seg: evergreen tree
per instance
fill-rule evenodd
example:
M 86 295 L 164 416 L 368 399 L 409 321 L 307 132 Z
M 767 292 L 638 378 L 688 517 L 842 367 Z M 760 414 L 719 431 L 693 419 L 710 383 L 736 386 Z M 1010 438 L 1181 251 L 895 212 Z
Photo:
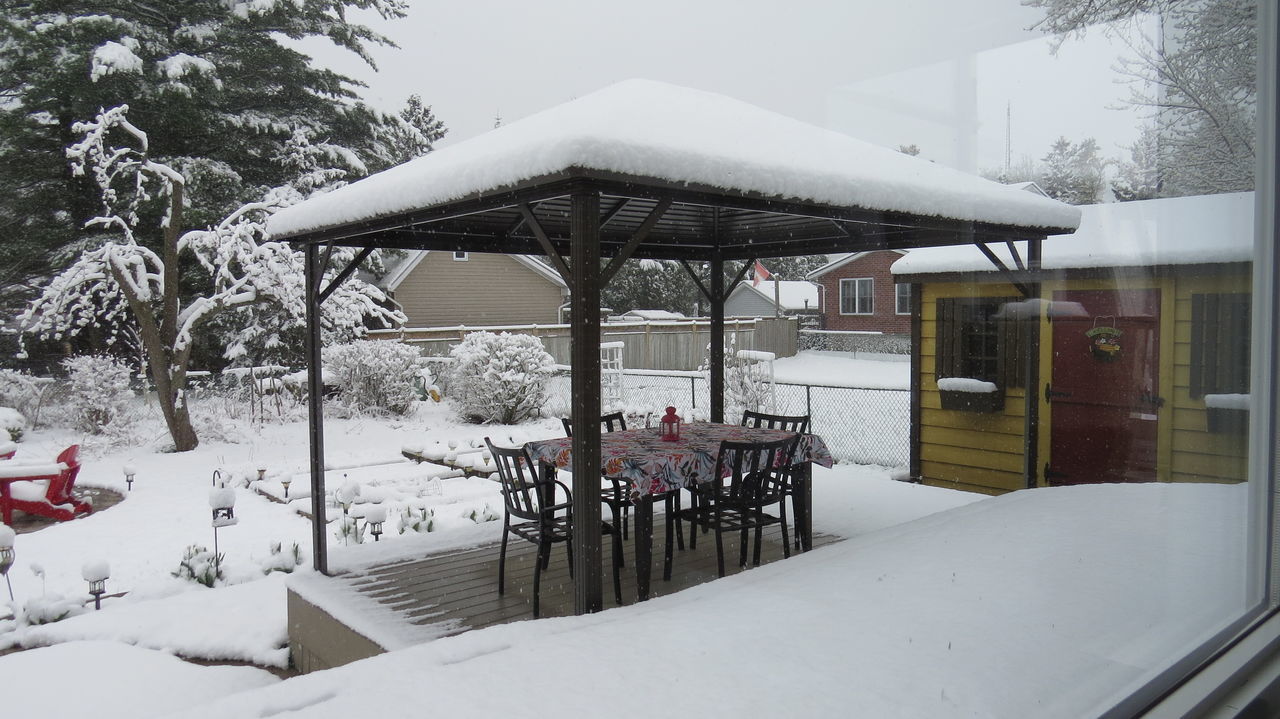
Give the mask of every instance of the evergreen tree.
M 1155 126 L 1144 126 L 1138 140 L 1128 147 L 1130 159 L 1117 162 L 1118 173 L 1111 186 L 1118 202 L 1151 199 L 1160 196 L 1161 185 L 1158 164 L 1159 136 Z
M 1099 201 L 1105 186 L 1103 172 L 1106 162 L 1100 157 L 1096 140 L 1089 138 L 1079 143 L 1073 143 L 1064 137 L 1059 137 L 1042 160 L 1043 166 L 1039 182 L 1040 186 L 1048 196 L 1069 204 L 1091 204 Z
M 406 101 L 406 105 L 399 113 L 402 124 L 393 128 L 394 141 L 391 143 L 397 164 L 428 153 L 433 149 L 436 142 L 445 136 L 447 130 L 443 123 L 435 117 L 430 106 L 424 105 L 420 95 L 412 93 Z
M 117 0 L 0 0 L 0 88 L 6 99 L 0 108 L 0 217 L 0 285 L 11 295 L 2 299 L 12 307 L 17 294 L 28 294 L 37 281 L 101 239 L 82 226 L 99 212 L 99 199 L 92 179 L 69 173 L 64 151 L 77 140 L 71 125 L 106 108 L 129 104 L 131 121 L 147 129 L 151 156 L 184 175 L 187 226 L 206 227 L 269 188 L 282 185 L 297 174 L 286 162 L 289 142 L 304 141 L 327 155 L 332 165 L 357 176 L 390 165 L 398 159 L 392 140 L 404 120 L 374 111 L 359 101 L 354 80 L 314 65 L 309 57 L 285 45 L 282 38 L 325 37 L 371 63 L 367 46 L 391 42 L 366 27 L 344 19 L 349 8 L 374 9 L 387 18 L 404 15 L 403 0 L 293 0 L 289 2 L 234 0 L 156 0 L 142 4 Z M 138 242 L 159 248 L 162 233 L 160 221 L 139 222 Z M 163 201 L 141 202 L 137 212 L 156 221 L 168 212 Z

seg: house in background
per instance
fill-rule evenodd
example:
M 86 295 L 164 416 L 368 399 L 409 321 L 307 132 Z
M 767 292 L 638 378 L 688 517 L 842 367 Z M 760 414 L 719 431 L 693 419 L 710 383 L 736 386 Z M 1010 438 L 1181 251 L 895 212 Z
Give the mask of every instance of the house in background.
M 758 285 L 748 281 L 740 282 L 723 304 L 725 317 L 767 317 L 818 314 L 820 310 L 819 287 L 809 281 L 793 281 L 763 280 Z
M 430 327 L 545 324 L 557 324 L 560 320 L 559 308 L 568 300 L 568 287 L 556 270 L 529 256 L 440 251 L 412 251 L 383 279 L 381 286 L 408 317 L 406 328 Z
M 919 319 L 912 343 L 911 472 L 924 483 L 994 494 L 1025 488 L 1100 482 L 1188 481 L 1237 482 L 1247 477 L 1251 264 L 1253 248 L 1253 192 L 1083 206 L 1080 228 L 1072 235 L 1047 238 L 1043 244 L 1043 275 L 1001 272 L 973 246 L 914 250 L 893 265 L 894 277 L 919 289 Z M 1009 269 L 1017 266 L 1004 246 L 990 247 Z M 1032 291 L 1040 279 L 1039 293 L 1027 299 L 1015 282 Z
M 877 250 L 842 255 L 808 274 L 807 278 L 819 286 L 822 334 L 805 337 L 804 347 L 848 351 L 864 351 L 905 355 L 910 352 L 911 308 L 910 284 L 896 282 L 889 268 L 908 252 L 898 250 Z

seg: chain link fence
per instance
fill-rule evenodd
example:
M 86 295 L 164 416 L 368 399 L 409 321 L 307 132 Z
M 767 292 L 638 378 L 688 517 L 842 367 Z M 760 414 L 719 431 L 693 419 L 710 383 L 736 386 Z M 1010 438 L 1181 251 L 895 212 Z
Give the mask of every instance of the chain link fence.
M 810 415 L 811 431 L 821 436 L 837 461 L 901 468 L 909 463 L 910 390 L 803 384 L 775 383 L 775 414 Z M 675 406 L 688 419 L 708 419 L 710 400 L 707 381 L 700 373 L 623 370 L 623 403 L 620 409 L 633 417 L 660 416 L 666 406 Z M 568 372 L 561 372 L 551 382 L 547 413 L 553 416 L 568 416 L 570 405 L 570 381 Z M 737 421 L 740 417 L 726 416 L 726 421 Z

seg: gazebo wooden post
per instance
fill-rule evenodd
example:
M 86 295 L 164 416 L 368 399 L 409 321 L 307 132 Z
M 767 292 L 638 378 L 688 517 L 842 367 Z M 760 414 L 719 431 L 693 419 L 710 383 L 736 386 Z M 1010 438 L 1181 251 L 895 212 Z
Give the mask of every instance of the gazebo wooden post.
M 574 190 L 570 212 L 571 339 L 571 419 L 574 429 L 572 443 L 573 469 L 573 527 L 574 608 L 577 615 L 602 610 L 603 587 L 600 485 L 601 469 L 600 440 L 601 381 L 600 372 L 600 259 L 599 232 L 600 196 L 595 190 Z
M 1041 314 L 1044 310 L 1043 303 L 1036 303 L 1036 314 L 1024 328 L 1025 391 L 1024 430 L 1025 443 L 1024 452 L 1024 475 L 1027 488 L 1036 488 L 1040 474 L 1039 459 L 1040 353 Z M 1043 286 L 1038 276 L 1042 266 L 1042 239 L 1030 238 L 1027 243 L 1027 270 L 1031 276 L 1025 284 L 1028 292 L 1028 299 L 1034 302 L 1042 298 Z
M 327 574 L 327 549 L 323 433 L 323 388 L 321 358 L 320 312 L 322 311 L 319 284 L 322 277 L 316 243 L 308 243 L 304 247 L 306 320 L 306 340 L 305 347 L 308 369 L 308 393 L 313 551 L 313 566 L 318 573 Z
M 710 422 L 724 422 L 724 343 L 725 327 L 724 310 L 725 292 L 723 255 L 717 249 L 710 262 L 710 347 L 709 351 L 710 379 Z

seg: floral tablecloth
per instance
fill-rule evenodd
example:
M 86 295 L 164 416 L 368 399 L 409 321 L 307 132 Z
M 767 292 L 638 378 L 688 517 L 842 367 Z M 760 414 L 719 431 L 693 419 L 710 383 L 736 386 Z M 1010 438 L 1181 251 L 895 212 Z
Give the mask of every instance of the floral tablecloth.
M 622 477 L 631 480 L 636 495 L 654 494 L 711 480 L 715 472 L 717 454 L 722 441 L 771 441 L 794 434 L 778 429 L 749 428 L 736 425 L 704 423 L 693 423 L 682 426 L 680 439 L 676 441 L 663 441 L 657 428 L 636 429 L 601 434 L 601 462 L 604 475 Z M 571 437 L 530 442 L 526 446 L 532 458 L 537 462 L 571 470 Z M 823 440 L 815 434 L 804 434 L 800 439 L 794 461 L 816 463 L 830 468 L 834 461 Z

